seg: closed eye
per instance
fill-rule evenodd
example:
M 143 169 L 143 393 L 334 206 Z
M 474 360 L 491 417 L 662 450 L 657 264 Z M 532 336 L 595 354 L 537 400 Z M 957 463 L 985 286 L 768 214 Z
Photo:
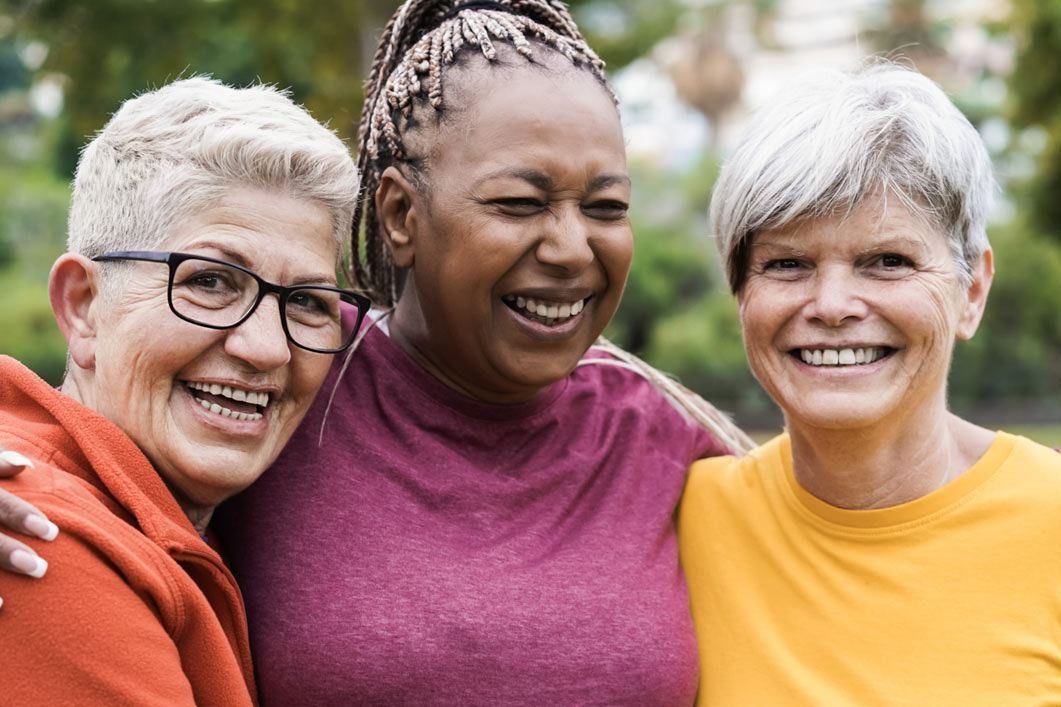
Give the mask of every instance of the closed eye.
M 618 220 L 626 217 L 629 210 L 629 205 L 623 201 L 615 200 L 598 200 L 582 206 L 584 212 L 593 218 L 604 220 Z
M 545 204 L 537 199 L 526 197 L 513 197 L 507 198 L 496 199 L 491 202 L 499 207 L 503 212 L 515 215 L 535 214 L 543 208 Z

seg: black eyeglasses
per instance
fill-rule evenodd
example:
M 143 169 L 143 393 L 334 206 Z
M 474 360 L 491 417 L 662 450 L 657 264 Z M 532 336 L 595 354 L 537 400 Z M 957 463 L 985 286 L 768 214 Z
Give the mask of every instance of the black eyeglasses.
M 212 329 L 227 329 L 237 327 L 250 317 L 267 294 L 274 293 L 278 296 L 281 323 L 288 340 L 303 349 L 321 353 L 337 353 L 350 346 L 370 305 L 367 297 L 348 290 L 319 285 L 284 286 L 268 282 L 252 271 L 239 265 L 209 257 L 175 252 L 117 251 L 94 256 L 93 261 L 133 260 L 164 263 L 169 266 L 168 303 L 174 314 L 187 322 Z

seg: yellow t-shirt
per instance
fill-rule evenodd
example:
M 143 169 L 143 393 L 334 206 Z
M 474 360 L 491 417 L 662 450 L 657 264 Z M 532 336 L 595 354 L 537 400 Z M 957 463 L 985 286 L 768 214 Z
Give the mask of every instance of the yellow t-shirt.
M 697 705 L 756 705 L 1061 705 L 1061 454 L 1022 438 L 1000 432 L 984 457 L 959 478 L 925 497 L 891 508 L 857 511 L 838 509 L 803 491 L 792 474 L 790 439 L 782 434 L 743 460 L 725 457 L 702 460 L 693 465 L 679 512 L 679 542 L 700 649 L 701 682 Z

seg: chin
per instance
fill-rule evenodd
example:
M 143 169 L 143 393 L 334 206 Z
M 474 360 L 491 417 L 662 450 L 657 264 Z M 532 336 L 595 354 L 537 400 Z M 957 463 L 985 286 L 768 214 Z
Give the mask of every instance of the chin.
M 782 409 L 787 424 L 833 430 L 844 430 L 865 429 L 883 421 L 888 411 L 881 409 L 880 400 L 867 400 L 862 396 L 857 396 L 853 401 L 849 395 L 838 401 L 834 395 L 824 399 L 814 396 L 810 396 L 794 405 L 778 404 Z

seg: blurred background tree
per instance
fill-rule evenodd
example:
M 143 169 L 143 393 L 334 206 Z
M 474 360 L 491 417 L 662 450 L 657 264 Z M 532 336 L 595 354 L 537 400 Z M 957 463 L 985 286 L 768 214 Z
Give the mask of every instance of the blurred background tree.
M 752 427 L 775 427 L 779 417 L 746 368 L 733 300 L 726 290 L 707 226 L 707 205 L 719 165 L 745 117 L 802 66 L 852 64 L 869 52 L 903 57 L 940 82 L 981 131 L 993 152 L 1004 191 L 991 228 L 999 271 L 983 327 L 975 339 L 959 346 L 952 378 L 952 402 L 958 409 L 993 424 L 1061 418 L 1061 199 L 1061 33 L 1061 0 L 856 0 L 841 7 L 826 0 L 579 0 L 570 4 L 586 36 L 608 63 L 622 98 L 635 188 L 633 210 L 637 254 L 623 303 L 607 335 L 680 378 Z M 353 144 L 364 80 L 381 27 L 397 5 L 397 0 L 316 0 L 0 0 L 0 351 L 21 359 L 54 383 L 62 375 L 65 347 L 52 319 L 46 291 L 47 269 L 63 247 L 69 182 L 79 149 L 125 98 L 182 76 L 204 73 L 240 86 L 259 80 L 290 88 L 294 97 Z

